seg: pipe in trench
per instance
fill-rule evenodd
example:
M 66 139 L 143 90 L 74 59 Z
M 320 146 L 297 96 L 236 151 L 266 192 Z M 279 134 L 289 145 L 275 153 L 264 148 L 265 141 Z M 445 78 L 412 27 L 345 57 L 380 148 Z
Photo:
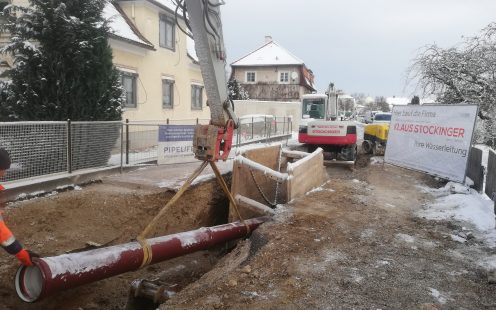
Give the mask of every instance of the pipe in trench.
M 67 289 L 90 283 L 127 272 L 139 269 L 143 259 L 143 249 L 137 241 L 129 243 L 77 253 L 66 254 L 58 256 L 35 259 L 32 267 L 21 266 L 16 273 L 15 282 L 16 291 L 20 299 L 26 302 L 35 302 L 55 293 Z M 249 233 L 244 223 L 238 221 L 233 223 L 211 227 L 201 228 L 196 230 L 148 239 L 152 252 L 152 264 L 187 254 L 229 241 L 244 237 Z M 261 224 L 269 219 L 269 217 L 260 217 L 244 221 L 252 232 Z

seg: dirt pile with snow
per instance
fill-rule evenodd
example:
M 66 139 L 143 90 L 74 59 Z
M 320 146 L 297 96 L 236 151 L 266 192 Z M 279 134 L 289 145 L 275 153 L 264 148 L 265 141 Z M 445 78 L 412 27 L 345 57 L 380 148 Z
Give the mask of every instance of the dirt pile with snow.
M 386 165 L 365 165 L 353 171 L 340 167 L 328 167 L 331 180 L 320 188 L 285 206 L 273 222 L 265 224 L 255 232 L 251 238 L 222 260 L 217 267 L 164 304 L 160 309 L 233 309 L 273 308 L 296 309 L 308 308 L 353 309 L 388 309 L 485 308 L 493 306 L 496 286 L 488 284 L 486 270 L 467 257 L 489 258 L 489 248 L 477 242 L 461 243 L 451 237 L 456 232 L 457 222 L 436 222 L 416 216 L 425 206 L 435 202 L 432 193 L 420 191 L 417 186 L 436 188 L 443 186 L 432 178 L 422 174 Z

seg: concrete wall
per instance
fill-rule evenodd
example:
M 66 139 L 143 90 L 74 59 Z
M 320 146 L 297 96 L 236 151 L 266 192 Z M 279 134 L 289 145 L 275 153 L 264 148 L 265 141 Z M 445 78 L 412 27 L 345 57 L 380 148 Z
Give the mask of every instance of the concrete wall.
M 249 115 L 257 114 L 279 116 L 293 116 L 293 131 L 297 131 L 301 118 L 301 102 L 291 102 L 269 101 L 241 100 L 234 100 L 235 108 L 235 112 L 238 117 Z

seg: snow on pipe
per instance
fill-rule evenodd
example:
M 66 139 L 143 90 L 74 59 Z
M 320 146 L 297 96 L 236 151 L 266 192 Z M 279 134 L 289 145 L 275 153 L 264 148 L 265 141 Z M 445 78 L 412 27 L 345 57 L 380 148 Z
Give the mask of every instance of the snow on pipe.
M 35 259 L 31 267 L 22 266 L 18 269 L 15 279 L 15 285 L 18 296 L 25 302 L 35 302 L 60 291 L 107 278 L 127 272 L 139 269 L 143 259 L 143 249 L 137 241 L 129 243 L 77 253 L 66 254 L 58 256 Z M 152 264 L 208 248 L 214 245 L 246 236 L 248 232 L 244 223 L 239 221 L 232 223 L 154 238 L 148 240 L 152 250 Z M 252 231 L 261 224 L 269 219 L 269 217 L 260 217 L 244 221 Z
M 243 156 L 239 155 L 235 157 L 235 162 L 241 164 L 239 165 L 247 166 L 251 168 L 261 172 L 268 177 L 272 179 L 277 181 L 282 182 L 286 181 L 288 178 L 288 174 L 286 173 L 281 173 L 277 171 L 271 169 L 265 166 L 247 158 Z

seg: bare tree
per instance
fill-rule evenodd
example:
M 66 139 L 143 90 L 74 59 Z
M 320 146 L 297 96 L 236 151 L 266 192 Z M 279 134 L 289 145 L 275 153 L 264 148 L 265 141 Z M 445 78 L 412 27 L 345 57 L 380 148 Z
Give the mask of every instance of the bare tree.
M 389 112 L 390 110 L 389 105 L 386 100 L 386 98 L 382 96 L 379 96 L 375 98 L 375 103 L 378 109 L 382 111 L 383 112 Z
M 440 103 L 468 103 L 479 104 L 479 117 L 483 124 L 482 128 L 479 132 L 479 136 L 486 143 L 494 145 L 496 137 L 496 131 L 492 130 L 496 127 L 496 23 L 492 23 L 482 30 L 478 35 L 466 38 L 456 46 L 449 48 L 442 48 L 434 44 L 425 47 L 414 60 L 409 72 L 409 82 L 415 81 L 425 96 L 435 94 Z

